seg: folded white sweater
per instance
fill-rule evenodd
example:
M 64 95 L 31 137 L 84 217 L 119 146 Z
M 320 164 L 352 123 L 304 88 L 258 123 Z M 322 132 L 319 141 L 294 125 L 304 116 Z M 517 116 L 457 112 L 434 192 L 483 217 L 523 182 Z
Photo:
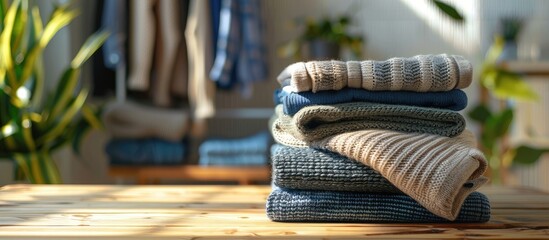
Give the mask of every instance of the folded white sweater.
M 408 91 L 425 92 L 446 91 L 465 88 L 471 84 L 472 78 L 472 68 L 471 63 L 460 56 L 443 54 L 439 55 L 420 55 L 408 58 L 393 58 L 383 61 L 368 60 L 364 61 L 320 61 L 298 62 L 290 65 L 276 78 L 282 86 L 291 86 L 292 91 L 298 92 L 309 91 L 315 92 L 327 90 L 339 90 L 345 87 L 354 88 L 361 88 L 374 91 Z

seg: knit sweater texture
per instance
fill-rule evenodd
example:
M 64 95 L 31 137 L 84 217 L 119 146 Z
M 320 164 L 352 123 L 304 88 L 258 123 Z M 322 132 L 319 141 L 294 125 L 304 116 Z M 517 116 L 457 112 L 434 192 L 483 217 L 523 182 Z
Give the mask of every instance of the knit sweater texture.
M 462 90 L 456 89 L 450 91 L 440 92 L 427 92 L 423 93 L 407 91 L 372 91 L 360 89 L 346 88 L 337 91 L 323 91 L 315 93 L 311 92 L 294 92 L 278 91 L 278 102 L 282 104 L 283 108 L 285 114 L 292 116 L 304 107 L 316 105 L 321 105 L 336 104 L 354 102 L 366 102 L 386 104 L 407 105 L 422 107 L 447 109 L 457 111 L 463 110 L 467 105 L 467 96 Z
M 288 146 L 301 147 L 312 147 L 332 151 L 362 163 L 377 171 L 405 194 L 409 195 L 430 211 L 439 216 L 452 220 L 456 218 L 465 197 L 487 181 L 482 175 L 486 171 L 487 163 L 483 153 L 475 148 L 476 143 L 471 132 L 465 130 L 461 135 L 452 138 L 430 134 L 396 132 L 391 130 L 375 129 L 346 132 L 327 137 L 323 139 L 310 142 L 305 142 L 296 138 L 292 134 L 279 129 L 273 124 L 273 136 L 277 142 Z
M 352 102 L 332 105 L 318 105 L 305 107 L 300 110 L 293 116 L 289 116 L 283 113 L 283 105 L 278 105 L 275 110 L 278 119 L 275 123 L 276 127 L 293 134 L 297 138 L 306 142 L 322 139 L 322 138 L 344 132 L 369 129 L 388 129 L 397 131 L 427 133 L 450 137 L 458 135 L 465 129 L 465 121 L 462 115 L 457 112 L 449 110 L 399 105 L 382 104 L 363 102 Z
M 329 151 L 310 148 L 298 148 L 281 145 L 279 144 L 274 150 L 271 157 L 272 163 L 272 175 L 273 183 L 279 187 L 291 189 L 316 190 L 347 191 L 356 191 L 374 193 L 402 193 L 379 173 L 368 166 L 333 152 Z
M 329 61 L 320 61 L 298 62 L 290 65 L 276 78 L 282 86 L 291 86 L 294 91 L 298 92 L 309 91 L 316 92 L 328 90 L 339 90 L 345 87 L 356 88 L 361 88 L 374 91 L 408 91 L 425 92 L 448 91 L 452 89 L 463 89 L 470 85 L 472 80 L 472 68 L 471 63 L 460 56 L 443 54 L 439 55 L 420 55 L 408 58 L 393 58 L 383 61 L 375 61 L 371 60 L 346 62 L 333 60 Z
M 400 194 L 396 195 L 352 192 L 318 191 L 282 189 L 275 187 L 267 200 L 266 209 L 267 215 L 272 221 L 289 222 L 373 222 L 396 223 L 448 223 L 448 220 L 434 215 L 408 196 Z M 460 223 L 478 223 L 487 222 L 490 218 L 490 205 L 486 196 L 478 192 L 474 192 L 466 198 L 462 207 L 453 222 Z

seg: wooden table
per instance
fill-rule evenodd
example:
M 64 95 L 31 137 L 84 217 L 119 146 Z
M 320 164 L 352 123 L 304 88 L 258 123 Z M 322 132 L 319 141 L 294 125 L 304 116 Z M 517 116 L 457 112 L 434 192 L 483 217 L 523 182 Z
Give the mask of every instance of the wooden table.
M 270 191 L 270 186 L 114 186 L 72 185 L 46 186 L 34 185 L 11 185 L 0 188 L 0 239 L 214 239 L 265 237 L 279 239 L 293 238 L 306 239 L 347 239 L 368 236 L 379 238 L 417 238 L 421 239 L 432 238 L 516 239 L 535 238 L 549 238 L 549 194 L 523 189 L 499 188 L 484 187 L 481 191 L 488 195 L 492 204 L 492 220 L 485 224 L 410 224 L 286 223 L 271 222 L 265 215 L 265 200 Z

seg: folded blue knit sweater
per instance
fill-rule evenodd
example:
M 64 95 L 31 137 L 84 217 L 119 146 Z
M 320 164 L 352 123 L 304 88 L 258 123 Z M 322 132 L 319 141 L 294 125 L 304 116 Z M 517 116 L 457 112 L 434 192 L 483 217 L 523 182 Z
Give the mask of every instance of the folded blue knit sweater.
M 266 209 L 267 215 L 272 221 L 289 222 L 373 222 L 396 223 L 447 223 L 452 221 L 434 215 L 407 195 L 383 194 L 352 192 L 319 191 L 282 189 L 274 186 L 272 191 L 267 200 Z M 487 222 L 490 218 L 490 205 L 486 196 L 478 192 L 473 192 L 466 199 L 454 223 L 478 223 Z
M 292 116 L 302 108 L 313 105 L 323 105 L 344 103 L 353 102 L 367 102 L 388 104 L 405 105 L 424 107 L 447 109 L 457 111 L 464 109 L 467 105 L 467 96 L 462 90 L 456 89 L 450 91 L 440 92 L 426 92 L 396 91 L 371 91 L 362 89 L 350 88 L 345 88 L 337 91 L 305 92 L 295 92 L 277 91 L 278 97 L 277 101 L 284 105 L 283 109 L 285 114 Z

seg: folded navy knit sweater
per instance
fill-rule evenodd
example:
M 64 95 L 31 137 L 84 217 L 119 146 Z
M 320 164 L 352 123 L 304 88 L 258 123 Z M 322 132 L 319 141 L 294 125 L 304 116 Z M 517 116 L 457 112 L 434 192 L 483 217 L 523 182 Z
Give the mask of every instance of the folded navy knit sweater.
M 451 221 L 435 215 L 423 207 L 407 195 L 395 194 L 379 194 L 355 192 L 296 190 L 283 189 L 274 186 L 272 191 L 267 200 L 266 209 L 267 215 L 272 221 L 289 222 L 373 222 L 396 223 L 447 223 Z M 473 192 L 466 199 L 454 223 L 478 223 L 487 222 L 490 218 L 490 205 L 486 196 L 478 192 Z
M 456 89 L 450 91 L 440 92 L 423 92 L 423 93 L 408 91 L 371 91 L 362 89 L 350 88 L 345 88 L 337 91 L 303 92 L 297 92 L 277 91 L 278 96 L 277 103 L 283 104 L 283 109 L 285 114 L 292 116 L 302 108 L 313 105 L 324 105 L 354 102 L 367 102 L 387 104 L 406 105 L 424 107 L 447 109 L 457 111 L 464 109 L 467 105 L 467 96 L 462 90 Z

